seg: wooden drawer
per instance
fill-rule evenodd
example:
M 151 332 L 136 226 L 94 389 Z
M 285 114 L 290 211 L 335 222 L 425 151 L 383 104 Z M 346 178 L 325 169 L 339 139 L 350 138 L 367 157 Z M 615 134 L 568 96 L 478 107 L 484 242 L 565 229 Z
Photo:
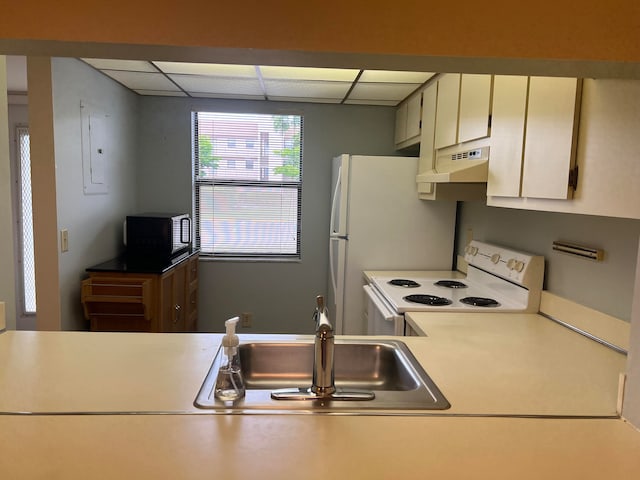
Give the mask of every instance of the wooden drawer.
M 151 320 L 154 314 L 153 307 L 152 282 L 151 278 L 111 277 L 92 277 L 82 281 L 81 299 L 85 315 L 91 322 L 91 330 L 128 331 L 151 331 Z

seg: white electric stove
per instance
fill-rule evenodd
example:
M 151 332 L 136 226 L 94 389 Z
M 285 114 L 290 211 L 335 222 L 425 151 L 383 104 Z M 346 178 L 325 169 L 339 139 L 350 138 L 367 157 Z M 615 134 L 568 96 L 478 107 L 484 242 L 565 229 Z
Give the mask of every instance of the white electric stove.
M 497 313 L 538 311 L 544 276 L 544 258 L 539 256 L 477 241 L 471 241 L 465 250 L 465 259 L 468 265 L 467 276 L 461 279 L 454 271 L 447 275 L 434 276 L 434 272 L 415 273 L 408 277 L 384 274 L 372 276 L 370 284 L 364 287 L 369 300 L 367 314 L 368 334 L 383 334 L 404 335 L 404 313 L 436 311 L 443 312 L 492 312 Z

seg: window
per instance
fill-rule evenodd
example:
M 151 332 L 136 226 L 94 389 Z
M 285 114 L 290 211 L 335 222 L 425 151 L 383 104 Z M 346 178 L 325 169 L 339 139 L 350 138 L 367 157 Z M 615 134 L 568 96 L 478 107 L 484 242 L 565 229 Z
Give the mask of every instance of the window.
M 300 258 L 300 235 L 302 172 L 302 117 L 295 115 L 241 114 L 206 112 L 193 112 L 194 198 L 195 204 L 196 244 L 204 255 L 219 257 L 247 257 Z M 227 138 L 234 138 L 248 145 L 260 144 L 259 155 L 243 156 L 242 149 L 228 152 Z
M 20 273 L 21 277 L 22 303 L 22 313 L 27 315 L 36 313 L 35 265 L 34 256 L 34 237 L 33 232 L 31 182 L 30 147 L 30 139 L 28 127 L 16 127 L 17 142 L 19 189 L 19 237 L 18 242 L 20 251 L 18 260 L 21 266 Z

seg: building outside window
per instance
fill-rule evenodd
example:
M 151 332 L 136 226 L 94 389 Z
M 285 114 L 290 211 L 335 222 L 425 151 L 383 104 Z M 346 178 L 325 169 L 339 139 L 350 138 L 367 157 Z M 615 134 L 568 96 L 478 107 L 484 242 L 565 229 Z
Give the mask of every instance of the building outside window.
M 212 112 L 193 112 L 194 197 L 195 203 L 196 244 L 203 256 L 224 257 L 271 258 L 275 259 L 300 258 L 301 199 L 302 179 L 302 117 L 295 115 L 239 114 Z M 257 159 L 255 144 L 260 146 Z

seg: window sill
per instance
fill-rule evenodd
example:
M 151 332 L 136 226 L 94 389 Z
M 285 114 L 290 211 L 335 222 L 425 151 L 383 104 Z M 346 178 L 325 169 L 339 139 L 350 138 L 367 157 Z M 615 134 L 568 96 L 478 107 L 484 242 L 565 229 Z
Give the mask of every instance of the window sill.
M 201 253 L 199 257 L 199 261 L 204 262 L 213 262 L 236 263 L 300 263 L 302 262 L 301 258 L 268 257 L 226 257 L 210 256 Z

